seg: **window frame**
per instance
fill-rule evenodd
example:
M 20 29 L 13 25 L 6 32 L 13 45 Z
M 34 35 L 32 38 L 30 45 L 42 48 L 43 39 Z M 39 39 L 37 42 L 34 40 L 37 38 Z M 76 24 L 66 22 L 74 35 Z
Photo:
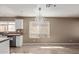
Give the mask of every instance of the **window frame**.
M 1 29 L 0 32 L 11 32 L 13 31 L 8 31 L 9 27 L 7 26 L 11 25 L 15 25 L 15 21 L 0 21 L 0 27 L 2 25 L 6 25 L 7 27 L 7 29 L 3 31 Z M 14 24 L 9 24 L 12 22 L 14 22 Z M 1 24 L 1 22 L 2 22 L 2 23 Z M 15 30 L 14 29 L 14 31 L 15 31 Z
M 34 24 L 35 23 L 35 21 L 31 21 L 29 22 L 29 38 L 50 38 L 50 22 L 49 21 L 44 21 L 44 23 L 42 24 L 39 29 L 35 29 L 38 30 L 39 32 L 37 32 L 37 33 L 35 32 L 34 34 L 34 31 L 32 31 L 33 29 L 30 28 L 31 27 L 36 24 Z M 44 29 L 44 27 L 42 25 L 45 25 L 45 28 L 47 27 L 47 32 L 45 32 L 43 33 L 41 32 L 43 30 L 43 31 L 46 30 L 46 29 Z M 42 28 L 42 30 L 40 28 Z M 36 28 L 37 28 L 37 25 Z M 34 23 L 33 22 L 34 22 Z M 35 27 L 34 27 L 35 28 Z M 36 34 L 35 33 L 36 33 Z M 36 36 L 35 35 L 36 35 Z M 46 36 L 45 36 L 46 35 Z

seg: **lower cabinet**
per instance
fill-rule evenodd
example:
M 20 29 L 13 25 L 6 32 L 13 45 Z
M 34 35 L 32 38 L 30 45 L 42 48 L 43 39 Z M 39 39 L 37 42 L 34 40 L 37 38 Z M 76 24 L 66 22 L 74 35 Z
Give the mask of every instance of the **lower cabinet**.
M 9 49 L 9 40 L 5 40 L 7 41 L 0 42 L 0 54 L 9 54 L 10 50 Z
M 22 47 L 23 43 L 23 36 L 16 36 L 16 47 Z

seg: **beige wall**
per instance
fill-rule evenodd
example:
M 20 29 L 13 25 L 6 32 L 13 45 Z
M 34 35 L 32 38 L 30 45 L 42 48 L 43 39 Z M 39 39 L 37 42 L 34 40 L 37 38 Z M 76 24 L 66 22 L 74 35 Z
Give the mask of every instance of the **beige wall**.
M 0 21 L 7 21 L 5 20 L 10 21 L 14 21 L 16 19 L 12 17 L 0 17 Z
M 29 43 L 56 43 L 54 42 L 59 43 L 64 42 L 62 43 L 67 42 L 67 43 L 70 42 L 79 42 L 79 19 L 77 18 L 45 18 L 46 21 L 47 19 L 50 23 L 50 38 L 42 38 L 38 39 L 34 38 L 29 38 L 29 21 L 34 20 L 34 18 L 30 17 L 32 18 L 26 17 L 28 18 L 24 18 L 24 42 Z
M 54 42 L 58 43 L 63 42 L 68 42 L 66 43 L 71 42 L 79 42 L 79 18 L 56 18 L 50 17 L 52 18 L 48 17 L 50 18 L 45 18 L 46 21 L 47 19 L 50 23 L 50 38 L 46 38 L 42 39 L 43 38 L 39 39 L 34 39 L 36 38 L 32 39 L 34 38 L 29 38 L 29 21 L 34 20 L 34 18 L 32 17 L 28 17 L 24 18 L 24 30 L 23 28 L 24 32 L 23 37 L 23 41 L 27 43 L 56 43 Z M 6 17 L 8 18 L 4 17 L 6 18 L 2 17 L 1 16 L 0 20 L 5 20 L 10 21 L 11 20 L 15 20 L 15 18 L 10 18 Z

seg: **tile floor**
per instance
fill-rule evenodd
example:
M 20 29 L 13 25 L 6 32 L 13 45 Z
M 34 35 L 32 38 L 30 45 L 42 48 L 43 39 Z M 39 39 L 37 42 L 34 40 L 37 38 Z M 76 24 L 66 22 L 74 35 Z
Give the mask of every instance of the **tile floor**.
M 12 51 L 10 51 L 12 54 L 15 53 L 13 54 L 17 53 L 30 54 L 79 54 L 79 46 L 67 46 L 69 45 L 65 46 L 29 46 L 25 45 L 20 48 L 12 47 L 11 48 L 10 50 Z

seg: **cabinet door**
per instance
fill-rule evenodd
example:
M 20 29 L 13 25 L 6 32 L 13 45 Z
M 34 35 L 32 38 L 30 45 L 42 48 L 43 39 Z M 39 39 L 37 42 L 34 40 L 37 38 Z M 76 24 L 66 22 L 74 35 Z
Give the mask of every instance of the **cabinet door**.
M 21 47 L 23 43 L 23 36 L 16 36 L 16 47 Z
M 15 26 L 16 29 L 23 29 L 23 19 L 16 19 L 15 22 L 16 25 Z
M 9 40 L 5 41 L 0 43 L 0 54 L 8 54 L 9 52 Z

